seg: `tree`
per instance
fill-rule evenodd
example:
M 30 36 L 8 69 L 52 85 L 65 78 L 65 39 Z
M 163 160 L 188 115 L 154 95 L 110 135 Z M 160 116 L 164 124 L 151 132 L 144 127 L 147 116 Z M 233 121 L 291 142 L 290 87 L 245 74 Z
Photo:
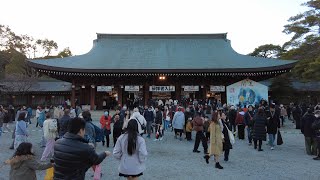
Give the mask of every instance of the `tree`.
M 262 45 L 256 48 L 255 49 L 252 53 L 248 54 L 248 55 L 257 57 L 270 58 L 278 58 L 281 54 L 283 51 L 283 49 L 278 45 L 268 44 L 264 44 L 266 45 Z
M 40 40 L 40 39 L 36 41 L 37 44 L 41 46 L 46 54 L 45 56 L 49 56 L 50 55 L 52 50 L 57 50 L 58 48 L 58 47 L 57 43 L 52 40 L 47 40 L 49 39 Z
M 307 11 L 294 16 L 289 18 L 289 20 L 290 24 L 284 25 L 285 29 L 283 31 L 284 33 L 289 34 L 293 34 L 293 36 L 290 41 L 286 43 L 286 47 L 298 47 L 304 42 L 309 39 L 311 39 L 318 38 L 320 33 L 320 0 L 311 0 L 307 2 L 302 4 L 302 5 L 310 8 L 311 9 Z
M 272 92 L 273 98 L 281 102 L 283 102 L 290 97 L 290 100 L 295 91 L 295 90 L 292 85 L 291 78 L 286 75 L 282 75 L 276 77 L 271 80 L 270 91 Z
M 70 49 L 69 48 L 69 47 L 66 48 L 62 50 L 62 51 L 58 53 L 57 57 L 62 58 L 72 56 L 72 53 Z

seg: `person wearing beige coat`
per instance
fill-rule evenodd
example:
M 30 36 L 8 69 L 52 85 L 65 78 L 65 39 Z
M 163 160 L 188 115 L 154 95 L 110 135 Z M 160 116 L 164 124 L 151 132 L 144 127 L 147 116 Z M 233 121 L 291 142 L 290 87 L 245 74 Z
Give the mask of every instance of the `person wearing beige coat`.
M 210 145 L 208 154 L 203 157 L 206 159 L 206 163 L 209 163 L 209 158 L 212 156 L 214 156 L 215 162 L 216 162 L 215 167 L 219 169 L 223 169 L 219 162 L 219 157 L 223 152 L 223 142 L 224 136 L 223 138 L 222 130 L 223 126 L 221 121 L 220 119 L 218 120 L 213 120 L 211 123 L 209 127 L 210 131 Z

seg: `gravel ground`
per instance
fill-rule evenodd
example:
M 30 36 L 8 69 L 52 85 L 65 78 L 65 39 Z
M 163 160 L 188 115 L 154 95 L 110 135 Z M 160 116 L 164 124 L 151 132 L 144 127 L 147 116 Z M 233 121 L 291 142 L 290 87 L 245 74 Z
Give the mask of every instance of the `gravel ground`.
M 165 132 L 164 140 L 155 142 L 151 139 L 146 139 L 147 147 L 149 154 L 146 164 L 147 168 L 143 176 L 139 179 L 152 180 L 154 179 L 195 180 L 220 179 L 225 180 L 234 179 L 265 180 L 272 179 L 291 180 L 295 179 L 320 180 L 320 174 L 316 172 L 320 162 L 312 160 L 312 156 L 306 155 L 304 147 L 304 140 L 303 136 L 299 131 L 294 129 L 293 123 L 287 121 L 284 128 L 282 128 L 282 135 L 284 140 L 284 144 L 276 147 L 273 151 L 264 143 L 262 147 L 265 151 L 261 152 L 254 150 L 252 146 L 248 146 L 247 140 L 237 140 L 236 143 L 230 153 L 230 157 L 228 162 L 224 162 L 221 157 L 221 165 L 225 168 L 222 170 L 214 169 L 214 162 L 212 157 L 209 165 L 204 162 L 203 155 L 203 149 L 200 144 L 201 153 L 192 153 L 194 142 L 180 141 L 175 139 L 172 132 Z M 109 157 L 102 162 L 103 179 L 114 180 L 121 179 L 118 175 L 118 161 L 111 157 Z M 0 138 L 0 153 L 1 151 L 0 161 L 2 162 L 11 157 L 14 151 L 9 149 L 10 143 L 12 142 L 11 133 L 4 133 Z M 43 150 L 39 146 L 41 135 L 41 129 L 35 127 L 35 123 L 28 127 L 31 132 L 30 141 L 33 142 L 36 155 L 39 160 Z M 7 180 L 9 173 L 9 166 L 0 166 L 0 180 Z M 97 148 L 97 152 L 101 152 L 108 150 L 112 152 L 112 148 L 102 147 L 100 142 Z M 93 112 L 93 119 L 97 125 L 99 117 L 103 112 Z M 46 171 L 37 171 L 38 179 L 43 179 Z M 90 168 L 87 173 L 86 179 L 92 179 L 93 172 Z

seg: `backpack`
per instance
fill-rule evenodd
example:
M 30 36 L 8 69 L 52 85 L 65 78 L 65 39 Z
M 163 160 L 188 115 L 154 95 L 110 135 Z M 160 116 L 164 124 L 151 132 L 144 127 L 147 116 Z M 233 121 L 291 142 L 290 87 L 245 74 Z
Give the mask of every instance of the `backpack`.
M 95 130 L 96 137 L 95 138 L 95 142 L 101 142 L 104 138 L 104 133 L 103 129 L 100 128 L 91 122 L 90 122 L 94 128 Z
M 57 131 L 58 130 L 57 121 L 56 119 L 52 119 L 52 120 L 49 124 L 49 130 L 52 131 Z

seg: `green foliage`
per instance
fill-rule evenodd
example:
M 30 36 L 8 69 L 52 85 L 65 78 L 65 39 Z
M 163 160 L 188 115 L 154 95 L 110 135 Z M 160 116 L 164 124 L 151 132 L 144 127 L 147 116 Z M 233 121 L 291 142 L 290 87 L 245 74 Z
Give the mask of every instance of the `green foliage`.
M 290 24 L 284 25 L 285 29 L 283 31 L 284 33 L 289 34 L 293 34 L 292 38 L 289 42 L 285 44 L 286 48 L 291 47 L 299 47 L 303 42 L 309 38 L 315 38 L 319 37 L 320 27 L 320 0 L 311 0 L 301 5 L 311 8 L 309 10 L 305 12 L 294 16 L 290 18 L 289 19 Z
M 62 58 L 72 56 L 72 53 L 70 49 L 68 48 L 70 47 L 68 47 L 64 49 L 60 52 L 58 52 L 60 53 L 56 56 Z
M 270 87 L 269 87 L 272 92 L 273 96 L 273 98 L 278 99 L 276 100 L 283 101 L 285 97 L 286 98 L 287 98 L 291 96 L 295 93 L 295 89 L 293 88 L 292 83 L 289 77 L 285 75 L 280 75 L 282 76 L 277 76 L 277 77 L 272 79 Z
M 277 58 L 283 53 L 283 49 L 278 45 L 268 44 L 264 44 L 266 45 L 262 45 L 256 48 L 255 49 L 252 53 L 248 54 L 248 55 L 257 57 L 270 58 Z

